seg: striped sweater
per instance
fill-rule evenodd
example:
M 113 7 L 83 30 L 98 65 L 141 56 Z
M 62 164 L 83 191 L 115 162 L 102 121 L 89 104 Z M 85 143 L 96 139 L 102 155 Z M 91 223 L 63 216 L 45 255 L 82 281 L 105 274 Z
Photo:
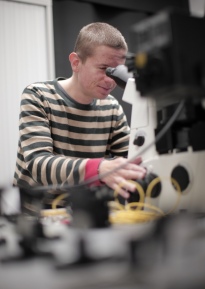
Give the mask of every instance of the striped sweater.
M 95 99 L 92 104 L 86 105 L 77 103 L 66 94 L 62 87 L 58 84 L 58 80 L 64 78 L 59 78 L 52 81 L 42 82 L 32 84 L 26 87 L 22 94 L 20 109 L 19 128 L 19 139 L 14 181 L 14 186 L 32 186 L 62 185 L 67 184 L 69 185 L 78 184 L 96 175 L 99 163 L 102 158 L 112 156 L 127 156 L 129 137 L 129 127 L 121 106 L 115 98 L 110 95 L 104 100 Z

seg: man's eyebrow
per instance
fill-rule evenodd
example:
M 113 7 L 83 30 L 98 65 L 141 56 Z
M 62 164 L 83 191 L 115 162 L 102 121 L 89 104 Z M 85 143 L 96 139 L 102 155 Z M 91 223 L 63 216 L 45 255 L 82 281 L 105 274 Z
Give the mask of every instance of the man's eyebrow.
M 109 65 L 108 64 L 100 63 L 99 62 L 98 66 L 105 67 L 109 67 Z

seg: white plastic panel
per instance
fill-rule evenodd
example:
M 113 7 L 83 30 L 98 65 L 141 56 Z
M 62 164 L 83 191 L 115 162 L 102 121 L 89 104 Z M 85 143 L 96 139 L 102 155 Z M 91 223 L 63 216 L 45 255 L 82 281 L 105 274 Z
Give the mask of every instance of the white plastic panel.
M 0 122 L 0 185 L 7 185 L 12 182 L 14 173 L 18 139 L 18 124 L 20 97 L 24 87 L 32 82 L 49 79 L 54 77 L 54 64 L 52 34 L 53 34 L 50 1 L 4 1 L 0 0 L 0 39 L 1 43 L 0 48 L 0 87 L 1 91 Z

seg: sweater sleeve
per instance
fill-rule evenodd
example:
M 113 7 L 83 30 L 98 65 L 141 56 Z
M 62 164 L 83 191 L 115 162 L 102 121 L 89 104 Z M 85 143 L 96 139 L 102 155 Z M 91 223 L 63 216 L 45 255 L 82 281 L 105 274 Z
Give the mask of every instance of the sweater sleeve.
M 66 184 L 73 185 L 84 181 L 85 167 L 88 159 L 70 157 L 54 151 L 54 143 L 50 127 L 51 123 L 49 106 L 47 104 L 47 100 L 41 92 L 32 87 L 30 87 L 25 89 L 21 101 L 21 107 L 19 125 L 20 140 L 18 150 L 17 163 L 14 178 L 14 185 L 21 186 L 30 186 L 41 185 L 45 186 L 49 185 Z
M 93 178 L 94 176 L 95 178 L 98 174 L 98 169 L 100 164 L 103 159 L 104 158 L 98 158 L 96 159 L 91 159 L 87 160 L 85 170 L 85 176 L 84 180 L 86 181 Z M 99 181 L 101 180 L 97 180 L 93 182 L 92 181 L 91 185 L 95 185 L 98 186 L 103 184 Z

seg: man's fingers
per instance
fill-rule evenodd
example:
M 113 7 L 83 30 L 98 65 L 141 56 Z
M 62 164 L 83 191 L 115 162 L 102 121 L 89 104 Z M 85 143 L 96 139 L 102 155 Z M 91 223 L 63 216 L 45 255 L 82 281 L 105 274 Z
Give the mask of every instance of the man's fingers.
M 131 163 L 136 164 L 138 165 L 142 163 L 142 158 L 140 156 L 138 157 L 131 162 Z
M 122 176 L 123 178 L 128 179 L 141 179 L 145 177 L 146 173 L 146 169 L 143 167 L 137 166 L 139 165 L 129 164 L 127 167 L 118 171 L 118 174 Z
M 145 177 L 146 173 L 146 169 L 138 164 L 142 163 L 141 162 L 143 158 L 139 157 L 132 162 L 127 162 L 127 160 L 123 158 L 118 158 L 114 160 L 110 161 L 103 161 L 100 167 L 100 173 L 109 172 L 110 169 L 110 173 L 111 174 L 105 174 L 107 175 L 102 178 L 103 183 L 104 182 L 118 194 L 125 198 L 129 198 L 130 194 L 129 192 L 133 192 L 137 189 L 135 185 L 131 180 L 143 179 Z M 116 170 L 112 173 L 112 168 Z M 118 170 L 117 170 L 114 168 L 118 168 Z M 111 169 L 110 167 L 112 164 Z
M 120 195 L 125 198 L 129 198 L 130 195 L 129 192 L 134 192 L 136 189 L 136 187 L 134 183 L 133 184 L 133 180 L 131 183 L 131 180 L 124 180 L 119 183 L 120 184 L 115 184 L 113 185 L 113 189 L 117 195 Z
M 130 180 L 140 179 L 144 178 L 146 173 L 144 171 L 132 170 L 123 170 L 119 171 L 119 172 L 118 176 L 122 177 L 123 179 Z

